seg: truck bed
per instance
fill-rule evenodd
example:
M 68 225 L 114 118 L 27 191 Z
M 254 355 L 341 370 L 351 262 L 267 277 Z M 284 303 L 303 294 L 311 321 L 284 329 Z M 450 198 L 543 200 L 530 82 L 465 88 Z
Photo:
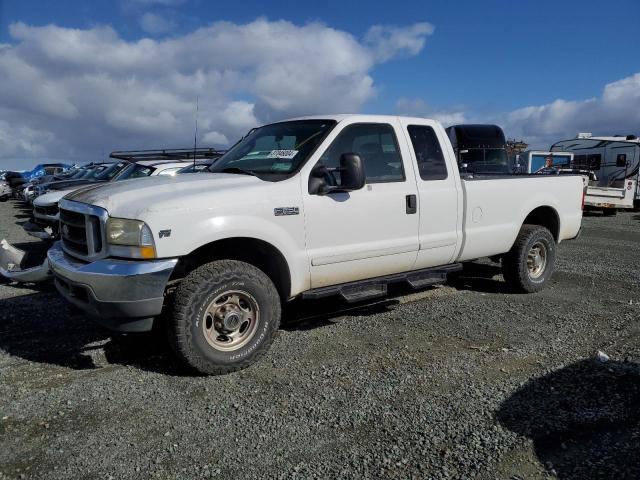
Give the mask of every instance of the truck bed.
M 535 210 L 539 208 L 538 214 L 555 216 L 559 225 L 555 236 L 557 241 L 574 238 L 578 234 L 581 222 L 582 212 L 581 208 L 583 185 L 581 176 L 577 175 L 477 175 L 461 177 L 464 196 L 462 227 L 464 240 L 456 261 L 462 261 L 504 253 L 510 249 L 525 219 Z

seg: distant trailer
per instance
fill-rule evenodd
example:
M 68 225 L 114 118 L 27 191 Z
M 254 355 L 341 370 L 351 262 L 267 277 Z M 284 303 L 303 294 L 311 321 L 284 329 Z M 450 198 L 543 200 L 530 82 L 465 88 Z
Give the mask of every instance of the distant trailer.
M 565 152 L 571 152 L 574 156 L 571 168 L 589 173 L 589 182 L 584 206 L 601 209 L 605 213 L 614 214 L 617 209 L 628 209 L 640 206 L 640 188 L 639 184 L 640 164 L 640 141 L 636 135 L 605 137 L 595 137 L 590 134 L 579 134 L 578 138 L 556 142 L 551 148 L 552 153 Z
M 570 152 L 556 152 L 533 150 L 528 150 L 519 154 L 519 158 L 517 164 L 517 173 L 536 173 L 540 171 L 545 167 L 545 163 L 548 157 L 552 156 L 553 167 L 560 169 L 570 169 L 573 161 L 574 154 Z

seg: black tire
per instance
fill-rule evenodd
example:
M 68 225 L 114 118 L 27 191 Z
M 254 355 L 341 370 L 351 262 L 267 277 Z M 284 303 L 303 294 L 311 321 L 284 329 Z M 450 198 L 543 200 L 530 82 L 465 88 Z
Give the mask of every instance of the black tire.
M 167 323 L 168 337 L 172 348 L 178 357 L 186 366 L 203 374 L 216 375 L 225 374 L 245 368 L 257 361 L 269 348 L 279 328 L 281 313 L 280 297 L 273 283 L 265 273 L 252 265 L 243 262 L 230 260 L 220 260 L 203 265 L 191 272 L 181 283 L 175 293 L 171 315 Z M 254 332 L 245 345 L 241 345 L 235 350 L 225 351 L 214 345 L 221 337 L 223 341 L 228 338 L 223 332 L 214 340 L 219 331 L 213 324 L 215 316 L 209 313 L 216 299 L 224 298 L 226 292 L 237 292 L 254 302 L 257 308 L 253 308 L 256 317 L 254 325 L 250 327 Z
M 602 212 L 604 216 L 613 216 L 617 215 L 617 210 L 612 208 L 603 208 Z
M 556 243 L 550 231 L 542 226 L 524 224 L 521 229 L 512 248 L 502 259 L 502 269 L 504 278 L 511 291 L 522 293 L 533 293 L 542 290 L 551 278 L 555 268 L 556 252 Z M 546 249 L 544 267 L 540 266 L 540 271 L 530 271 L 528 263 L 529 254 L 534 247 Z
M 494 262 L 492 263 L 497 263 L 497 264 L 501 263 L 502 257 L 502 255 L 496 255 L 489 257 L 490 261 Z

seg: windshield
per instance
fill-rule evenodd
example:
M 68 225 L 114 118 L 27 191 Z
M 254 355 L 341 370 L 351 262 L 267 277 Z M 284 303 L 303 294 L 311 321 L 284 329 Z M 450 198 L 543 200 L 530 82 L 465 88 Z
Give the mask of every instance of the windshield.
M 84 177 L 89 169 L 87 168 L 82 168 L 75 171 L 74 171 L 72 175 L 67 178 L 71 179 L 76 179 Z
M 221 157 L 210 167 L 209 171 L 214 172 L 245 173 L 252 174 L 268 180 L 276 180 L 284 178 L 298 169 L 307 159 L 337 122 L 330 120 L 300 120 L 270 124 L 251 131 L 248 135 Z
M 469 149 L 460 151 L 460 164 L 467 164 L 466 171 L 474 173 L 509 173 L 509 165 L 507 152 L 503 149 Z
M 118 162 L 107 166 L 102 171 L 96 172 L 91 176 L 96 180 L 101 181 L 108 181 L 114 178 L 123 168 L 129 164 L 128 162 L 121 161 L 123 162 Z
M 134 164 L 133 166 L 125 169 L 115 178 L 115 181 L 119 181 L 129 179 L 140 178 L 149 176 L 154 172 L 155 168 L 149 166 L 145 166 L 140 164 Z
M 178 171 L 178 174 L 191 173 L 196 173 L 200 172 L 205 171 L 212 165 L 208 163 L 202 163 L 200 164 L 194 164 L 196 165 L 191 164 L 190 166 L 186 167 L 183 168 Z

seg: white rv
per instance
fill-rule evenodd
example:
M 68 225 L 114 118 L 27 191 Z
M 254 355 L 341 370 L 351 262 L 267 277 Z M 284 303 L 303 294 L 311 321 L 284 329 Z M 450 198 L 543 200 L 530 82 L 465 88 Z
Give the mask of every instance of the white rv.
M 604 137 L 595 137 L 590 134 L 581 133 L 574 139 L 560 141 L 551 146 L 552 152 L 572 152 L 574 156 L 572 166 L 573 170 L 587 171 L 591 173 L 587 195 L 585 199 L 585 205 L 594 208 L 600 208 L 606 213 L 614 214 L 617 209 L 633 208 L 640 204 L 639 170 L 640 160 L 640 141 L 636 135 Z

